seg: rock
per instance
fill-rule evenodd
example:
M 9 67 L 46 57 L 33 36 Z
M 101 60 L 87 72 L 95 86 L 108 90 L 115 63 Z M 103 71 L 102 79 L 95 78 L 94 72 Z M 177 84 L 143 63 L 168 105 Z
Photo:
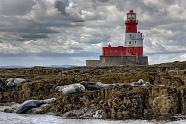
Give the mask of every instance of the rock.
M 46 110 L 48 106 L 49 108 L 50 104 L 42 104 L 44 105 L 39 106 L 41 107 L 33 108 L 26 113 L 33 114 L 46 114 Z
M 1 110 L 1 112 L 14 113 L 16 112 L 16 110 L 20 104 L 13 102 L 9 102 L 7 103 L 2 103 L 1 108 L 0 112 Z
M 81 117 L 84 113 L 84 110 L 80 109 L 82 110 L 75 110 L 69 111 L 63 114 L 62 117 L 69 118 L 80 118 L 80 115 Z
M 175 97 L 164 95 L 163 95 L 156 97 L 153 101 L 153 108 L 154 112 L 158 115 L 158 114 L 161 115 L 171 115 L 176 114 L 177 108 L 178 108 L 177 104 L 177 100 L 175 99 L 173 98 Z
M 29 99 L 45 99 L 48 97 L 54 97 L 58 100 L 53 104 L 48 105 L 44 104 L 40 107 L 34 108 L 25 113 L 38 113 L 53 112 L 59 115 L 76 110 L 80 110 L 70 114 L 78 118 L 84 117 L 91 118 L 96 110 L 102 110 L 101 114 L 103 119 L 140 119 L 142 118 L 149 119 L 151 116 L 157 118 L 157 116 L 164 115 L 184 114 L 186 110 L 186 62 L 180 62 L 178 63 L 169 63 L 158 65 L 143 66 L 131 65 L 116 67 L 97 67 L 93 68 L 87 67 L 75 67 L 66 69 L 60 68 L 50 68 L 42 67 L 18 69 L 0 69 L 0 76 L 2 80 L 11 77 L 24 77 L 32 81 L 23 85 L 10 88 L 5 86 L 5 90 L 0 91 L 0 102 L 7 102 L 13 101 L 20 103 Z M 64 88 L 64 85 L 72 84 L 74 82 L 81 82 L 87 91 L 82 93 L 77 92 L 66 95 L 60 92 L 55 92 L 54 87 L 61 86 L 56 88 L 57 91 Z M 103 89 L 91 82 L 104 82 L 113 83 L 118 82 L 118 87 L 110 88 Z M 9 112 L 14 112 L 16 109 L 5 109 Z M 83 111 L 84 108 L 92 108 L 92 110 Z M 137 82 L 137 84 L 130 84 L 126 82 L 132 82 L 133 81 Z M 175 69 L 176 72 L 167 71 Z M 82 80 L 87 80 L 83 84 Z M 83 110 L 82 113 L 80 111 Z

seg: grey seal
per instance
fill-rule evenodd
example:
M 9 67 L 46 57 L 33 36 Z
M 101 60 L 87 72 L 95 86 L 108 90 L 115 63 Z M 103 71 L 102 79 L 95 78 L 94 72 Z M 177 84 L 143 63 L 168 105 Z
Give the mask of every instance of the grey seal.
M 143 87 L 153 86 L 149 83 L 151 82 L 146 82 L 142 79 L 138 80 L 137 82 L 133 82 L 132 81 L 131 86 L 145 86 Z
M 89 82 L 85 81 L 83 81 L 79 83 L 82 84 L 86 89 L 91 91 L 94 90 L 100 90 L 102 88 L 100 86 L 96 85 L 96 83 Z
M 58 86 L 54 89 L 60 92 L 63 92 L 64 95 L 66 95 L 74 93 L 79 93 L 85 91 L 85 87 L 81 84 L 80 83 L 77 83 L 73 84 L 61 86 Z
M 0 91 L 2 91 L 6 89 L 6 85 L 4 80 L 2 79 L 0 79 Z
M 112 88 L 120 85 L 116 84 L 107 84 L 99 82 L 95 83 L 91 82 L 83 81 L 79 83 L 83 85 L 84 85 L 87 90 L 96 90 L 105 89 Z
M 99 82 L 95 84 L 100 87 L 102 89 L 106 89 L 113 88 L 119 85 L 117 84 L 107 84 Z
M 28 100 L 24 102 L 17 108 L 16 113 L 19 114 L 23 114 L 27 112 L 29 110 L 33 108 L 39 107 L 44 104 L 51 104 L 55 102 L 56 100 L 56 98 L 50 98 L 52 99 L 38 100 Z
M 10 78 L 6 80 L 7 86 L 11 87 L 20 85 L 26 82 L 26 79 L 22 78 Z

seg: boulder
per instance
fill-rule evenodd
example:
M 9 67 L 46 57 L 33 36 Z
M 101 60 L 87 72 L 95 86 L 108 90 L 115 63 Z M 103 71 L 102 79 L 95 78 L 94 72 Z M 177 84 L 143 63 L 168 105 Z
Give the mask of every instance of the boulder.
M 172 96 L 164 95 L 160 95 L 162 96 L 159 96 L 155 98 L 154 97 L 153 104 L 153 110 L 155 114 L 156 112 L 156 115 L 166 115 L 164 116 L 176 114 L 178 106 L 177 105 L 177 99 L 176 99 Z

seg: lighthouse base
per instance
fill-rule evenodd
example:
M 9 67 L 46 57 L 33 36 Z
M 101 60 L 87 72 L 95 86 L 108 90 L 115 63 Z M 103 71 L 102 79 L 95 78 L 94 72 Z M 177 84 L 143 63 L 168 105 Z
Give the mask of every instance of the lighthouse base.
M 131 64 L 144 65 L 148 65 L 148 57 L 146 56 L 141 57 L 131 56 L 100 56 L 100 60 L 86 60 L 86 66 L 93 66 L 91 67 L 100 66 L 114 66 L 127 65 Z

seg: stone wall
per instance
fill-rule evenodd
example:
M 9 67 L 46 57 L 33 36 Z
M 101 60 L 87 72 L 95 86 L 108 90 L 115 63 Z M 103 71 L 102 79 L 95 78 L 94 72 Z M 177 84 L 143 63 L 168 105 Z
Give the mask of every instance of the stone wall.
M 137 58 L 134 56 L 110 56 L 112 57 L 108 56 L 109 57 L 105 56 L 100 56 L 100 59 L 102 66 L 113 66 L 124 65 L 135 64 L 144 65 L 148 65 L 148 57 L 146 56 Z
M 124 65 L 135 64 L 144 65 L 148 65 L 148 57 L 146 56 L 141 57 L 137 58 L 134 56 L 100 56 L 100 60 L 86 60 L 86 66 L 96 67 L 97 66 L 115 66 Z
M 100 60 L 86 60 L 86 66 L 96 67 L 101 65 Z

